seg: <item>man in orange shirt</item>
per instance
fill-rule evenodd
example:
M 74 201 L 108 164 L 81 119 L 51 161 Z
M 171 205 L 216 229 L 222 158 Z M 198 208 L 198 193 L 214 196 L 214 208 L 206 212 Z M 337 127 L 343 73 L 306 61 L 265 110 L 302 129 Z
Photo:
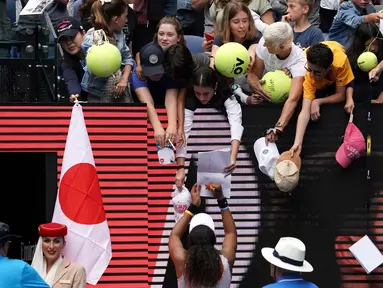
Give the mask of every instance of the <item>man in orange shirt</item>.
M 290 151 L 299 155 L 301 152 L 303 140 L 308 123 L 310 119 L 314 121 L 318 120 L 320 116 L 320 106 L 323 104 L 343 102 L 345 99 L 346 86 L 353 81 L 354 77 L 351 67 L 343 46 L 336 42 L 330 41 L 326 41 L 310 46 L 306 51 L 307 63 L 305 67 L 307 71 L 305 77 L 303 85 L 303 100 L 302 109 L 299 115 L 298 119 L 294 144 Z

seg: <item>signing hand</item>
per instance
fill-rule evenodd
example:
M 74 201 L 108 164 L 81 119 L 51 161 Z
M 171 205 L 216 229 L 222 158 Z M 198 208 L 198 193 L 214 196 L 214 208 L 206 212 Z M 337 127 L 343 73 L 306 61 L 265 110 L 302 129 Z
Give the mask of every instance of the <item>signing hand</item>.
M 318 120 L 320 117 L 320 107 L 319 103 L 317 99 L 315 99 L 312 101 L 311 108 L 311 120 L 314 121 Z
M 194 184 L 194 186 L 192 188 L 191 192 L 192 204 L 194 204 L 196 206 L 200 206 L 201 202 L 200 194 L 201 186 L 201 185 Z
M 213 193 L 213 197 L 217 199 L 222 199 L 224 197 L 221 185 L 219 184 L 218 184 L 211 183 L 206 186 L 207 190 L 211 191 Z
M 381 73 L 381 71 L 379 67 L 377 67 L 373 69 L 369 72 L 369 78 L 371 82 L 375 82 L 378 81 Z
M 273 143 L 277 141 L 278 140 L 280 135 L 283 133 L 283 129 L 282 127 L 278 127 L 273 129 L 274 131 L 271 130 L 265 137 L 266 145 L 267 146 L 269 142 Z

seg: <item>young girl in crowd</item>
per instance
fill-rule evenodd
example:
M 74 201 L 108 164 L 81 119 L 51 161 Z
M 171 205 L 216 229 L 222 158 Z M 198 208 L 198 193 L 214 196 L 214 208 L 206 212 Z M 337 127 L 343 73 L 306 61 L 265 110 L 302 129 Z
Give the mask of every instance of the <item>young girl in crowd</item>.
M 82 26 L 81 23 L 74 18 L 69 17 L 61 20 L 55 28 L 58 40 L 63 50 L 63 58 L 61 61 L 61 67 L 68 93 L 69 93 L 71 102 L 78 98 L 85 101 L 87 98 L 87 93 L 81 89 L 80 82 L 84 74 L 85 56 L 82 50 L 81 46 L 85 35 L 85 31 Z
M 215 233 L 215 227 L 213 219 L 208 214 L 202 213 L 197 214 L 201 203 L 200 194 L 201 186 L 194 185 L 191 191 L 192 203 L 185 212 L 183 216 L 177 223 L 172 230 L 168 244 L 170 256 L 174 264 L 179 288 L 200 287 L 211 287 L 226 288 L 230 287 L 232 275 L 232 268 L 234 264 L 237 245 L 237 233 L 235 223 L 226 199 L 223 195 L 221 185 L 211 184 L 209 189 L 217 200 L 221 213 L 224 230 L 224 237 L 221 251 L 217 250 L 214 246 L 216 243 L 217 237 Z M 184 249 L 181 239 L 187 228 L 189 229 L 188 242 L 189 246 L 188 251 Z
M 154 37 L 153 41 L 159 45 L 165 50 L 166 50 L 171 46 L 175 44 L 181 44 L 186 45 L 186 40 L 185 42 L 182 26 L 180 22 L 176 17 L 172 16 L 164 16 L 160 21 L 157 27 Z M 136 64 L 137 62 L 136 73 L 140 79 L 145 79 L 142 72 L 142 68 L 140 64 L 140 56 L 138 52 L 136 55 Z
M 371 94 L 372 102 L 383 102 L 383 79 L 375 76 L 380 74 L 382 63 L 381 63 L 374 69 L 370 73 L 374 76 L 369 78 L 369 73 L 364 72 L 360 69 L 357 63 L 358 56 L 364 52 L 368 51 L 374 53 L 377 57 L 380 63 L 383 59 L 383 47 L 382 43 L 383 37 L 379 30 L 379 27 L 373 23 L 362 23 L 357 27 L 356 32 L 357 37 L 354 38 L 351 46 L 347 53 L 355 78 L 346 89 L 346 102 L 345 109 L 349 114 L 354 110 L 354 102 L 366 102 L 366 91 Z M 370 85 L 370 78 L 375 82 Z
M 215 37 L 211 53 L 212 59 L 211 57 L 210 67 L 214 68 L 214 57 L 219 47 L 226 43 L 231 42 L 236 42 L 242 44 L 248 51 L 251 60 L 250 67 L 254 63 L 256 52 L 256 45 L 259 40 L 255 26 L 253 18 L 249 9 L 246 5 L 240 2 L 231 2 L 226 5 L 224 14 L 223 23 L 223 27 L 222 31 L 219 35 Z
M 242 3 L 261 17 L 262 22 L 269 24 L 274 23 L 274 20 L 272 8 L 270 5 L 269 1 L 265 0 L 245 0 L 241 1 L 236 1 Z M 219 34 L 224 28 L 225 22 L 224 15 L 224 11 L 231 0 L 214 0 L 210 8 L 210 15 L 214 22 L 214 29 L 215 35 Z
M 134 65 L 134 61 L 125 40 L 125 36 L 122 30 L 127 21 L 128 5 L 124 0 L 96 0 L 92 6 L 91 17 L 91 21 L 94 28 L 90 29 L 86 34 L 82 47 L 85 54 L 89 51 L 87 50 L 92 47 L 94 39 L 94 31 L 100 29 L 104 31 L 110 43 L 115 44 L 122 56 L 122 63 L 123 69 L 120 77 L 115 87 L 109 89 L 111 77 L 107 78 L 101 77 L 94 77 L 86 66 L 85 69 L 85 73 L 81 84 L 83 89 L 88 92 L 88 102 L 111 102 L 113 101 L 112 97 L 105 96 L 105 94 L 114 96 L 114 98 L 120 102 L 132 102 L 128 85 L 129 77 Z
M 230 125 L 231 137 L 231 151 L 230 164 L 224 169 L 224 173 L 227 175 L 231 174 L 236 168 L 236 162 L 243 131 L 242 120 L 242 110 L 240 105 L 237 101 L 229 84 L 226 78 L 221 75 L 210 67 L 199 67 L 192 76 L 191 88 L 189 88 L 186 96 L 185 105 L 184 130 L 186 140 L 189 136 L 193 125 L 193 117 L 196 109 L 208 106 L 212 106 L 226 115 Z M 183 166 L 187 154 L 186 147 L 179 147 L 177 150 L 177 162 L 178 166 Z M 184 179 L 184 169 L 177 170 L 176 179 L 176 185 L 178 188 L 183 186 L 182 180 L 177 182 L 177 179 Z

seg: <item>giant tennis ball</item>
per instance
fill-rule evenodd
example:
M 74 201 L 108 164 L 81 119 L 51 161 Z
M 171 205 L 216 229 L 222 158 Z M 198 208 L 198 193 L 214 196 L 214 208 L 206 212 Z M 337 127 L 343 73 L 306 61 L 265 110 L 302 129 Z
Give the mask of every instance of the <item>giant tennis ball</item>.
M 121 54 L 117 47 L 114 45 L 106 42 L 101 45 L 95 45 L 91 47 L 88 51 L 86 58 L 86 64 L 92 74 L 98 77 L 108 77 L 119 70 L 121 66 L 122 60 Z
M 365 72 L 369 72 L 378 65 L 378 60 L 375 54 L 371 52 L 364 52 L 358 57 L 357 62 L 358 65 L 361 70 Z
M 261 87 L 270 95 L 271 101 L 273 103 L 281 103 L 285 101 L 288 97 L 289 92 L 291 87 L 291 78 L 284 73 L 284 72 L 280 70 L 275 71 L 266 73 L 263 77 L 264 82 Z
M 241 75 L 245 74 L 248 66 L 250 62 L 250 57 L 246 48 L 242 45 L 234 42 L 230 42 L 223 45 L 218 49 L 214 58 L 214 62 L 216 70 L 224 76 L 230 78 L 234 78 Z

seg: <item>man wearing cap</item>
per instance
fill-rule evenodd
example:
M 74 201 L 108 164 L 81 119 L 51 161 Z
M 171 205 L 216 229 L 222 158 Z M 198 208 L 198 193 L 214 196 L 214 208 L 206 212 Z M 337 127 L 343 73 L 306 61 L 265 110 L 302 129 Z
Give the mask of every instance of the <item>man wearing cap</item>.
M 156 141 L 162 148 L 169 139 L 173 144 L 176 140 L 177 132 L 177 99 L 179 91 L 182 85 L 170 79 L 170 78 L 165 72 L 164 64 L 165 62 L 165 56 L 162 48 L 157 44 L 152 42 L 144 46 L 140 52 L 140 60 L 144 75 L 147 79 L 142 81 L 137 75 L 135 66 L 132 76 L 132 88 L 141 103 L 147 104 L 147 108 L 149 120 L 153 127 Z M 165 105 L 167 111 L 168 121 L 166 132 L 162 126 L 157 113 L 155 109 L 155 105 Z
M 274 248 L 262 248 L 261 252 L 263 257 L 270 263 L 270 271 L 271 275 L 277 282 L 263 287 L 266 288 L 291 288 L 295 287 L 304 288 L 319 288 L 314 284 L 304 280 L 301 275 L 302 272 L 312 272 L 313 268 L 309 262 L 305 260 L 306 247 L 302 241 L 296 238 L 290 237 L 282 237 Z
M 62 252 L 66 244 L 64 237 L 68 234 L 67 226 L 59 223 L 48 223 L 39 225 L 39 232 L 40 236 L 36 248 L 32 263 L 32 266 L 49 285 L 53 288 L 86 288 L 86 273 L 84 267 L 81 266 L 73 262 L 62 256 Z
M 21 237 L 10 233 L 9 227 L 7 224 L 0 222 L 0 287 L 9 288 L 13 287 L 28 288 L 49 288 L 49 287 L 34 269 L 30 265 L 25 262 L 21 260 L 15 259 L 11 259 L 7 258 L 8 249 L 11 241 Z
M 81 81 L 84 74 L 85 56 L 82 50 L 81 45 L 84 39 L 85 31 L 80 22 L 70 16 L 60 21 L 55 28 L 58 40 L 58 41 L 63 49 L 63 58 L 61 62 L 61 67 L 64 79 L 71 101 L 72 101 L 81 96 L 82 100 L 86 99 L 88 93 L 81 89 Z

